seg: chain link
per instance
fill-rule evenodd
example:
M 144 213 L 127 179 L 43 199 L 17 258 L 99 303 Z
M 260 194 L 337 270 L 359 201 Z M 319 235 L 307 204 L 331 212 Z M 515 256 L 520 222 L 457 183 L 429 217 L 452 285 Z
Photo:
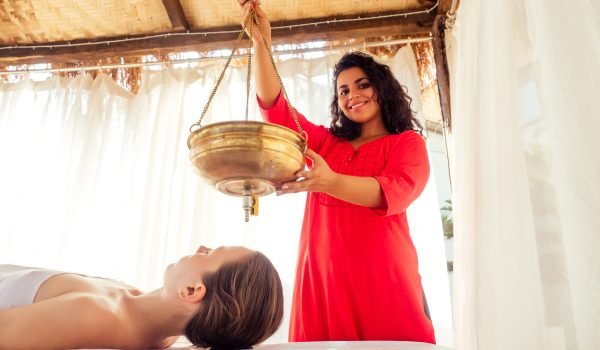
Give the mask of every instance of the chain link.
M 306 134 L 300 124 L 298 119 L 296 115 L 295 109 L 292 107 L 286 91 L 281 78 L 277 69 L 272 53 L 271 49 L 268 44 L 265 37 L 264 33 L 257 19 L 255 23 L 258 28 L 260 32 L 263 44 L 267 51 L 269 55 L 270 60 L 275 72 L 277 78 L 279 82 L 287 104 L 289 110 L 293 118 L 298 130 L 298 133 L 306 140 Z
M 251 54 L 253 44 L 252 41 L 251 37 L 249 35 L 248 40 L 248 51 L 247 58 L 248 62 L 247 67 L 247 80 L 246 103 L 246 109 L 245 120 L 248 121 L 249 111 L 250 88 L 251 78 Z M 250 23 L 254 22 L 255 18 L 255 11 L 251 11 L 251 16 Z
M 193 132 L 201 127 L 201 123 L 216 92 L 232 59 L 236 50 L 238 49 L 239 44 L 245 33 L 245 29 L 249 22 L 250 22 L 251 16 L 249 16 L 244 24 L 244 26 L 235 42 L 234 47 L 231 52 L 231 53 L 226 62 L 224 68 L 221 73 L 214 88 L 213 89 L 205 106 L 198 121 L 190 126 L 189 131 Z

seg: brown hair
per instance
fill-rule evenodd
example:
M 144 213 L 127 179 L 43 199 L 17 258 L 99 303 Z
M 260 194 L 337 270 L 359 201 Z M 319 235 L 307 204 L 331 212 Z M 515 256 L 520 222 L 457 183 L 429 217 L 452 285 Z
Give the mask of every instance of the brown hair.
M 203 276 L 203 281 L 206 287 L 206 293 L 197 312 L 187 324 L 185 330 L 185 336 L 195 345 L 216 350 L 247 349 L 262 342 L 274 333 L 281 324 L 283 316 L 283 291 L 281 281 L 276 270 L 268 258 L 260 252 L 254 252 L 249 256 L 236 262 L 225 264 L 213 273 Z

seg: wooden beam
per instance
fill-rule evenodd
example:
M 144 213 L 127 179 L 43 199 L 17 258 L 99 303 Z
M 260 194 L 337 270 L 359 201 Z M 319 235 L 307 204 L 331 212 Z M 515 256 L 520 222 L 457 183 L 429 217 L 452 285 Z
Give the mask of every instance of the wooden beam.
M 179 32 L 185 32 L 190 28 L 186 18 L 183 9 L 179 0 L 163 0 L 163 4 L 170 20 L 173 30 Z
M 451 8 L 452 0 L 440 0 L 437 9 L 437 14 L 446 14 Z
M 434 22 L 432 30 L 433 34 L 432 42 L 436 69 L 436 74 L 438 89 L 440 100 L 442 117 L 443 121 L 447 123 L 448 127 L 451 128 L 451 102 L 449 82 L 449 71 L 447 61 L 445 42 L 445 15 L 437 15 Z
M 198 51 L 202 52 L 220 49 L 231 49 L 241 29 L 239 25 L 219 28 L 200 29 L 196 31 L 197 35 L 186 35 L 150 38 L 124 42 L 104 43 L 98 43 L 99 39 L 93 45 L 77 46 L 65 46 L 50 48 L 39 47 L 34 49 L 30 48 L 15 48 L 0 50 L 0 65 L 15 65 L 22 64 L 90 61 L 107 58 L 140 56 L 141 55 L 165 55 L 169 53 L 189 51 Z M 273 28 L 272 35 L 274 44 L 297 43 L 315 41 L 330 41 L 368 38 L 373 37 L 396 35 L 420 35 L 431 33 L 431 28 L 436 14 L 432 12 L 406 17 L 402 16 L 349 22 L 338 21 L 355 16 L 341 16 L 334 18 L 307 19 L 272 23 Z M 214 32 L 223 31 L 232 31 L 232 33 L 201 35 L 206 31 Z M 322 22 L 324 23 L 316 25 L 299 26 L 304 24 Z M 104 40 L 115 40 L 120 38 L 104 38 Z M 368 14 L 374 17 L 382 14 Z

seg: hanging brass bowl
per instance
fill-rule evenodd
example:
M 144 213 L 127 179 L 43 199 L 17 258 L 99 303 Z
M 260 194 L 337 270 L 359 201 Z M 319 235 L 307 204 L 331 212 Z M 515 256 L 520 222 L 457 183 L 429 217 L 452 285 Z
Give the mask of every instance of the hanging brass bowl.
M 245 32 L 246 26 L 256 24 L 260 32 L 285 98 L 289 100 L 266 41 L 256 18 L 256 12 L 252 10 L 239 34 L 232 51 L 213 89 L 198 121 L 191 126 L 187 144 L 190 151 L 189 155 L 196 173 L 214 185 L 217 189 L 225 194 L 242 197 L 242 206 L 245 216 L 245 221 L 248 222 L 250 215 L 258 216 L 258 197 L 272 193 L 284 183 L 296 180 L 295 174 L 305 167 L 304 155 L 307 147 L 307 133 L 303 131 L 294 110 L 288 102 L 288 107 L 298 129 L 297 133 L 285 127 L 269 123 L 248 121 L 248 107 L 250 92 L 250 85 L 252 41 L 249 36 L 246 105 L 246 121 L 217 123 L 200 127 L 202 121 L 230 62 Z
M 220 191 L 226 194 L 236 196 L 243 196 L 249 194 L 260 196 L 268 195 L 285 183 L 296 179 L 295 174 L 304 168 L 305 162 L 304 155 L 306 148 L 306 142 L 304 138 L 289 128 L 269 123 L 254 121 L 236 121 L 232 122 L 223 122 L 207 125 L 191 133 L 187 142 L 190 151 L 189 155 L 196 173 L 215 186 Z

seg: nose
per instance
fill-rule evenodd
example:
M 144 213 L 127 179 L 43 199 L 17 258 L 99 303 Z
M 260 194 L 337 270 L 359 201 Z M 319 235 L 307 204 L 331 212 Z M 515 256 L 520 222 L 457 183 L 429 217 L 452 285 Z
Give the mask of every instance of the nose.
M 351 99 L 356 98 L 360 96 L 358 92 L 358 91 L 351 90 L 348 94 L 350 100 Z
M 197 253 L 206 254 L 210 253 L 211 250 L 212 252 L 212 249 L 207 247 L 203 245 L 202 245 L 198 248 Z

